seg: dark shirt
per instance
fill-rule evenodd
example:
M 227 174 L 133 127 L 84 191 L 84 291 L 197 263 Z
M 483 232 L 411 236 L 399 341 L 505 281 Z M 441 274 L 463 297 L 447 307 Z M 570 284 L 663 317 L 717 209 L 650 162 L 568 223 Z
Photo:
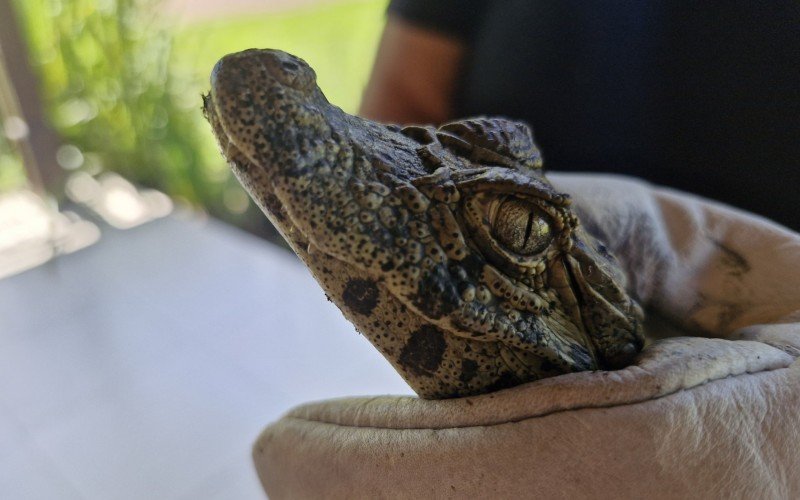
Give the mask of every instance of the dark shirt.
M 706 0 L 702 2 L 623 0 L 392 0 L 389 10 L 409 22 L 463 39 L 468 48 L 456 101 L 455 116 L 504 115 L 531 123 L 548 169 L 623 173 L 713 198 L 773 219 L 800 231 L 800 4 L 795 0 L 779 0 L 768 2 Z

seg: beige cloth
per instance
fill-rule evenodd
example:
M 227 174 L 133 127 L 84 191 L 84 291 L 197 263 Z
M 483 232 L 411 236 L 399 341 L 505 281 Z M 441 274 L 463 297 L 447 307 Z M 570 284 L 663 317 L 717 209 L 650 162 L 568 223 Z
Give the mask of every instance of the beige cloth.
M 260 478 L 271 498 L 769 498 L 800 498 L 800 321 L 800 236 L 765 220 L 691 196 L 620 177 L 577 175 L 551 176 L 560 189 L 572 193 L 578 207 L 593 207 L 580 215 L 585 225 L 604 239 L 626 268 L 635 294 L 649 310 L 649 334 L 652 338 L 692 335 L 658 340 L 647 346 L 635 365 L 619 371 L 569 374 L 486 395 L 454 400 L 427 401 L 409 397 L 350 398 L 307 405 L 296 409 L 265 430 L 254 447 L 254 459 Z

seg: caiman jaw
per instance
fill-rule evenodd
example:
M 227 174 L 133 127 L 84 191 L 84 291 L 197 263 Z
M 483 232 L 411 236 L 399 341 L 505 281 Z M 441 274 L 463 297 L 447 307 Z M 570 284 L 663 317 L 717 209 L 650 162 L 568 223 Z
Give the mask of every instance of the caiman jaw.
M 593 349 L 601 365 L 616 369 L 629 365 L 642 348 L 644 340 L 640 333 L 643 315 L 638 305 L 631 301 L 615 281 L 610 276 L 595 268 L 596 264 L 590 264 L 589 273 L 600 274 L 599 278 L 593 278 L 601 282 L 594 285 L 590 284 L 585 271 L 575 257 L 567 255 L 563 263 L 571 283 L 570 289 L 577 303 L 577 314 L 580 318 L 580 326 L 585 334 L 594 333 Z M 606 289 L 604 294 L 595 289 L 595 286 L 613 288 L 614 290 Z M 597 254 L 594 262 L 602 261 L 602 257 Z M 625 340 L 626 332 L 634 333 Z
M 550 281 L 560 298 L 562 306 L 568 318 L 576 328 L 575 335 L 576 340 L 587 346 L 592 359 L 597 359 L 598 355 L 591 341 L 589 333 L 593 329 L 583 313 L 583 305 L 582 294 L 576 290 L 577 280 L 572 267 L 565 256 L 556 260 L 551 264 Z
M 527 126 L 501 119 L 469 119 L 434 128 L 388 126 L 350 116 L 328 103 L 315 83 L 314 71 L 303 61 L 283 52 L 253 50 L 224 57 L 213 71 L 211 95 L 204 98 L 205 113 L 237 177 L 320 282 L 327 295 L 396 368 L 421 397 L 436 398 L 478 394 L 561 373 L 614 366 L 628 361 L 631 348 L 640 348 L 641 324 L 613 269 L 614 262 L 594 253 L 594 240 L 581 232 L 566 195 L 556 192 L 543 175 L 540 157 Z M 587 272 L 596 258 L 599 275 Z
M 218 140 L 222 155 L 229 161 L 232 168 L 246 169 L 251 165 L 250 161 L 237 147 L 224 128 L 214 105 L 211 93 L 203 94 L 203 112 L 206 119 L 211 125 L 214 133 Z

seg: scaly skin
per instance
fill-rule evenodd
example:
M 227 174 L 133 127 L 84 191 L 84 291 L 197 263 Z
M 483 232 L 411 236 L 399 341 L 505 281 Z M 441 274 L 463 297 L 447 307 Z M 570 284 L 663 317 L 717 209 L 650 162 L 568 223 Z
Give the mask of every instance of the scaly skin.
M 541 158 L 527 126 L 503 119 L 476 118 L 453 122 L 439 128 L 384 125 L 352 116 L 329 104 L 316 84 L 315 72 L 303 61 L 281 51 L 251 50 L 224 57 L 213 70 L 211 94 L 204 98 L 204 111 L 236 176 L 319 281 L 329 297 L 423 398 L 443 398 L 478 394 L 565 372 L 623 367 L 630 362 L 643 345 L 641 308 L 625 293 L 623 277 L 613 257 L 580 227 L 566 194 L 556 192 L 543 174 Z

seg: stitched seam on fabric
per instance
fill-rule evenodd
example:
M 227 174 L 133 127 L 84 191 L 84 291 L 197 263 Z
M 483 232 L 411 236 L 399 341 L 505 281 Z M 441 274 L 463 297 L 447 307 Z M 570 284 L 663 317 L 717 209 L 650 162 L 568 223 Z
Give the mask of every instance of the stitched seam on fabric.
M 554 410 L 535 415 L 527 416 L 500 422 L 476 425 L 460 425 L 437 427 L 391 427 L 363 426 L 337 423 L 324 420 L 316 420 L 294 415 L 286 415 L 280 420 L 292 419 L 312 423 L 324 424 L 349 429 L 369 429 L 393 431 L 420 430 L 440 430 L 494 427 L 514 423 L 519 423 L 549 416 L 556 414 L 589 409 L 607 409 L 630 406 L 658 400 L 678 393 L 691 391 L 707 385 L 731 379 L 791 369 L 792 366 L 761 370 L 757 372 L 747 372 L 707 381 L 687 388 L 682 388 L 650 398 L 635 400 L 617 404 L 601 405 L 586 405 Z

